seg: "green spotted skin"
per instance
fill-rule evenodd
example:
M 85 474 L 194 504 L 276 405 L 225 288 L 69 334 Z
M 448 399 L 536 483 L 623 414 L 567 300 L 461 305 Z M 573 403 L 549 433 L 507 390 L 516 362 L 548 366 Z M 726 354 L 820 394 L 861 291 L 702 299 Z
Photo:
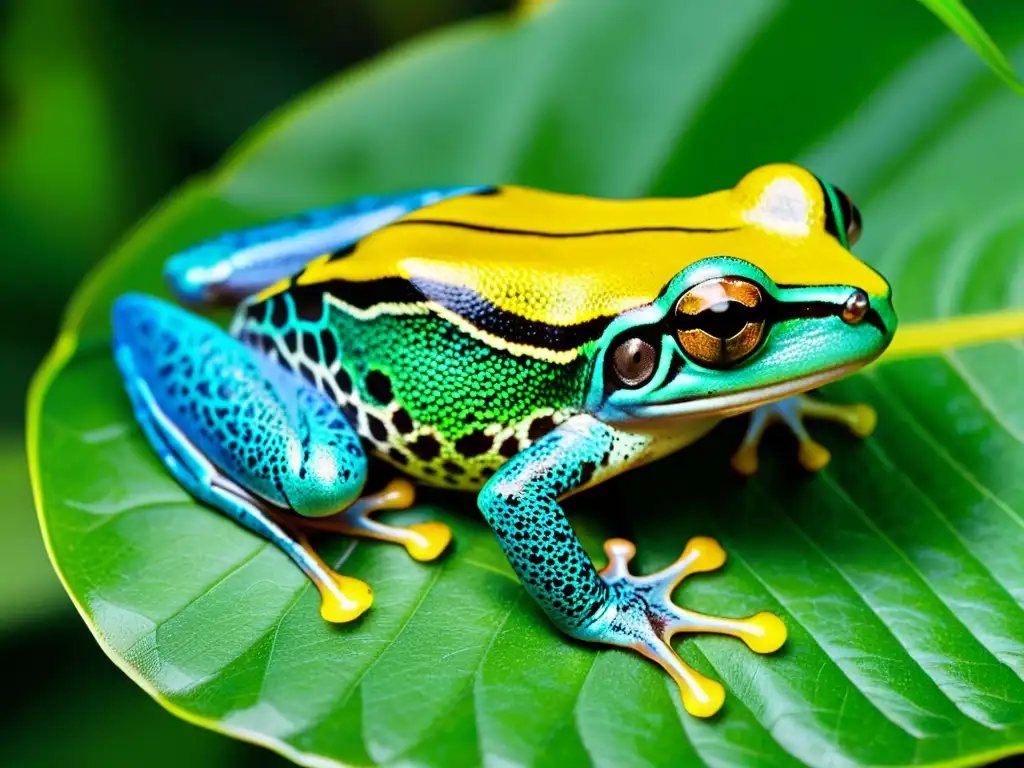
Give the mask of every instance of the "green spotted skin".
M 231 331 L 287 368 L 296 371 L 335 400 L 372 452 L 425 482 L 446 488 L 480 489 L 504 462 L 582 410 L 592 359 L 585 354 L 564 365 L 521 356 L 493 348 L 426 309 L 405 306 L 395 314 L 380 310 L 362 317 L 321 291 L 305 293 L 288 292 L 240 307 Z

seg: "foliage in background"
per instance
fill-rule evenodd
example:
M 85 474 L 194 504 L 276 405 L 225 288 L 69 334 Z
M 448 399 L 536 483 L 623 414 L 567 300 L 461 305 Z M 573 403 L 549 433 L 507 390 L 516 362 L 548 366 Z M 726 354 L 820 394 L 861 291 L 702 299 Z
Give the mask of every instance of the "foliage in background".
M 1020 93 L 1024 94 L 1024 86 L 1009 62 L 989 35 L 961 0 L 919 0 L 929 8 L 953 30 L 960 35 L 1005 82 Z
M 693 532 L 719 534 L 734 557 L 728 572 L 684 591 L 689 605 L 739 614 L 772 607 L 785 617 L 793 632 L 786 652 L 763 660 L 718 637 L 683 644 L 688 660 L 728 682 L 732 696 L 724 717 L 706 724 L 680 714 L 673 688 L 657 670 L 626 654 L 574 646 L 555 633 L 519 589 L 468 498 L 430 497 L 456 513 L 429 507 L 411 513 L 445 516 L 457 530 L 457 552 L 437 567 L 411 563 L 392 548 L 359 544 L 344 569 L 373 583 L 380 601 L 366 621 L 337 631 L 321 624 L 311 590 L 283 556 L 187 498 L 162 471 L 133 426 L 106 348 L 108 302 L 127 287 L 158 292 L 161 256 L 208 233 L 358 194 L 433 184 L 508 181 L 600 194 L 687 194 L 730 185 L 754 164 L 779 159 L 802 161 L 855 195 L 868 223 L 861 253 L 890 276 L 903 321 L 1024 306 L 1024 285 L 1005 278 L 1019 259 L 1024 106 L 917 7 L 876 0 L 848 4 L 836 30 L 834 4 L 735 2 L 726 18 L 717 4 L 664 0 L 620 16 L 609 3 L 565 2 L 518 29 L 498 21 L 455 29 L 317 91 L 243 145 L 219 175 L 191 184 L 118 251 L 72 312 L 80 345 L 54 358 L 63 367 L 41 396 L 38 474 L 54 555 L 108 649 L 140 683 L 195 720 L 308 757 L 319 754 L 354 763 L 410 760 L 446 765 L 487 757 L 528 763 L 632 760 L 785 764 L 793 758 L 884 763 L 977 762 L 1024 744 L 1023 530 L 1020 524 L 1023 419 L 1014 384 L 1020 376 L 1020 347 L 1002 343 L 891 364 L 829 390 L 831 397 L 874 401 L 883 416 L 877 437 L 861 447 L 833 435 L 834 469 L 796 482 L 785 460 L 766 461 L 763 478 L 739 488 L 724 467 L 735 429 L 719 434 L 699 457 L 687 452 L 608 486 L 604 498 L 628 515 L 592 514 L 595 498 L 583 494 L 571 505 L 591 551 L 607 533 L 626 533 L 641 543 L 641 568 L 664 564 Z M 1024 44 L 1024 9 L 991 4 L 985 18 L 999 39 Z M 686 486 L 683 505 L 678 477 L 704 479 Z

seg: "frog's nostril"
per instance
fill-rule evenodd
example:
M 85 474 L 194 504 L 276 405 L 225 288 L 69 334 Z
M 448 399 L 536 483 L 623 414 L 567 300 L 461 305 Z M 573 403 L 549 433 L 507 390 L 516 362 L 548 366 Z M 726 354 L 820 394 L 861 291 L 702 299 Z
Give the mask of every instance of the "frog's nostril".
M 853 292 L 846 301 L 841 312 L 841 318 L 846 324 L 855 325 L 861 322 L 865 317 L 870 307 L 870 303 L 867 294 L 863 291 L 858 289 Z

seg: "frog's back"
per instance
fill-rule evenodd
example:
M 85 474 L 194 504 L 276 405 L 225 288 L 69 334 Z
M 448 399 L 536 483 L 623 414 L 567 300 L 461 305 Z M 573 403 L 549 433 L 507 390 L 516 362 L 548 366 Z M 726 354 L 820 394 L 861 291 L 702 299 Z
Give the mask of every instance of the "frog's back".
M 664 285 L 687 263 L 723 247 L 721 236 L 736 232 L 741 224 L 726 192 L 688 199 L 611 200 L 553 193 L 517 187 L 501 187 L 457 197 L 421 209 L 372 234 L 353 247 L 316 259 L 295 279 L 296 284 L 354 284 L 363 289 L 399 284 L 386 278 L 400 278 L 420 286 L 428 298 L 457 312 L 472 303 L 474 316 L 485 319 L 491 308 L 524 321 L 568 329 L 590 323 L 578 333 L 555 331 L 550 335 L 571 337 L 564 345 L 588 336 L 600 321 L 653 300 Z M 535 332 L 551 333 L 545 326 Z

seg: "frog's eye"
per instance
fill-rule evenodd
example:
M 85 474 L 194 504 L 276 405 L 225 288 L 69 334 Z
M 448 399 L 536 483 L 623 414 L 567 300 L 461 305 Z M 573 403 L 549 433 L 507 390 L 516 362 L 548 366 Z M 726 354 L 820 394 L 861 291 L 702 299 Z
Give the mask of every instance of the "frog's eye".
M 648 382 L 656 370 L 657 364 L 657 354 L 655 348 L 645 340 L 635 337 L 624 340 L 617 345 L 612 354 L 612 365 L 616 374 L 622 383 L 628 387 L 638 387 Z
M 681 344 L 686 355 L 701 365 L 711 368 L 726 368 L 741 361 L 757 349 L 764 337 L 766 323 L 761 288 L 753 282 L 735 277 L 709 279 L 696 285 L 683 294 L 676 305 L 674 323 Z
M 826 212 L 825 229 L 837 239 L 845 248 L 850 248 L 859 241 L 862 231 L 862 219 L 861 214 L 848 195 L 838 188 L 825 182 L 821 182 L 825 194 Z

